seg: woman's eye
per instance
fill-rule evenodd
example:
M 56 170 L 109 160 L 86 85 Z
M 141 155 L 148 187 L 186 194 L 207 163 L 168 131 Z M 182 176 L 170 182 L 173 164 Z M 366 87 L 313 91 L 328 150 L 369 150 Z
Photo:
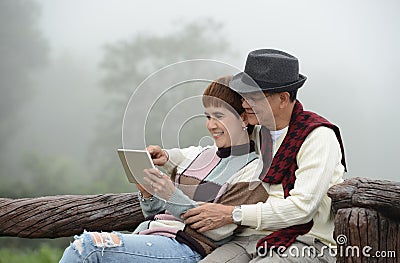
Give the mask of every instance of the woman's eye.
M 210 118 L 211 120 L 211 116 L 207 115 L 204 116 L 209 120 Z

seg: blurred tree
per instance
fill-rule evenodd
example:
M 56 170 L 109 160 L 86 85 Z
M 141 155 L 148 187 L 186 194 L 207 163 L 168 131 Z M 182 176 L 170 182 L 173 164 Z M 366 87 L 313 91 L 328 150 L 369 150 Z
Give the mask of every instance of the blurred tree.
M 109 192 L 131 191 L 131 187 L 123 176 L 123 172 L 116 153 L 116 148 L 121 146 L 122 121 L 128 100 L 140 83 L 153 73 L 169 64 L 185 60 L 202 58 L 213 59 L 220 59 L 233 53 L 221 30 L 222 26 L 212 20 L 203 20 L 205 21 L 177 25 L 176 31 L 163 35 L 139 34 L 130 41 L 122 41 L 114 44 L 110 44 L 105 47 L 105 54 L 100 66 L 104 73 L 104 77 L 100 83 L 109 96 L 109 106 L 101 117 L 97 130 L 97 135 L 93 142 L 92 153 L 90 158 L 97 175 L 104 184 L 105 190 Z M 189 95 L 181 92 L 171 92 L 163 95 L 163 102 L 156 105 L 154 111 L 150 113 L 152 129 L 146 129 L 146 143 L 160 143 L 160 127 L 155 127 L 156 123 L 160 126 L 165 117 L 165 113 L 178 102 Z M 158 97 L 157 89 L 150 87 L 146 96 L 152 98 Z M 143 101 L 136 101 L 134 107 L 138 109 L 145 106 Z M 142 123 L 138 123 L 136 131 L 144 128 Z M 201 83 L 201 94 L 208 83 Z M 132 147 L 142 147 L 140 143 L 128 146 Z M 173 74 L 183 75 L 185 70 Z M 193 125 L 192 130 L 196 130 L 198 125 Z M 140 114 L 148 114 L 145 110 Z M 129 135 L 134 137 L 137 133 Z M 204 128 L 204 122 L 200 125 Z M 116 176 L 119 172 L 122 176 Z M 137 138 L 143 141 L 144 138 Z
M 0 176 L 8 172 L 5 171 L 6 167 L 5 155 L 8 154 L 4 149 L 12 136 L 16 134 L 21 127 L 20 110 L 33 94 L 32 85 L 32 74 L 35 69 L 42 67 L 46 64 L 47 60 L 48 48 L 47 43 L 43 36 L 38 29 L 38 22 L 40 11 L 39 7 L 31 0 L 0 0 L 0 7 L 0 95 L 0 150 Z

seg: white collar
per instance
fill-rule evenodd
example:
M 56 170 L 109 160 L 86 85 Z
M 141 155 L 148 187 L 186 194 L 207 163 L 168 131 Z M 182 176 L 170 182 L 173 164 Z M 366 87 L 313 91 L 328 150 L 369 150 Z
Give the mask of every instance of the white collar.
M 274 142 L 281 137 L 281 135 L 285 133 L 288 129 L 288 126 L 285 127 L 285 128 L 278 130 L 272 131 L 271 129 L 270 133 L 273 141 Z

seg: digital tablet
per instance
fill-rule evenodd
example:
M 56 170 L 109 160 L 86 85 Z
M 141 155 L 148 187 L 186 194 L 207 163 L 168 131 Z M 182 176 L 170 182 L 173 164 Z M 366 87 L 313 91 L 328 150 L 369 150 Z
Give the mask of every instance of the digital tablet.
M 143 184 L 144 182 L 142 178 L 146 176 L 143 171 L 145 169 L 155 168 L 150 155 L 148 151 L 144 150 L 117 149 L 118 154 L 121 161 L 127 177 L 129 182 Z

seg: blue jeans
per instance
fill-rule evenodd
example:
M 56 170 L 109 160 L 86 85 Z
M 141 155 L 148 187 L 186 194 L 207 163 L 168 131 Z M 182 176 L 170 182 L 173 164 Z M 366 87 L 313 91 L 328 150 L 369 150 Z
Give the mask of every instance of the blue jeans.
M 199 254 L 191 249 L 186 245 L 178 242 L 173 238 L 162 236 L 150 235 L 123 234 L 116 232 L 112 233 L 114 237 L 112 239 L 110 233 L 102 233 L 103 237 L 98 239 L 94 242 L 89 232 L 85 232 L 80 236 L 75 237 L 75 242 L 70 245 L 65 251 L 59 263 L 68 263 L 83 262 L 87 263 L 98 262 L 104 262 L 111 263 L 116 262 L 120 263 L 127 262 L 186 262 L 197 262 L 202 258 Z M 100 238 L 100 233 L 96 235 Z

